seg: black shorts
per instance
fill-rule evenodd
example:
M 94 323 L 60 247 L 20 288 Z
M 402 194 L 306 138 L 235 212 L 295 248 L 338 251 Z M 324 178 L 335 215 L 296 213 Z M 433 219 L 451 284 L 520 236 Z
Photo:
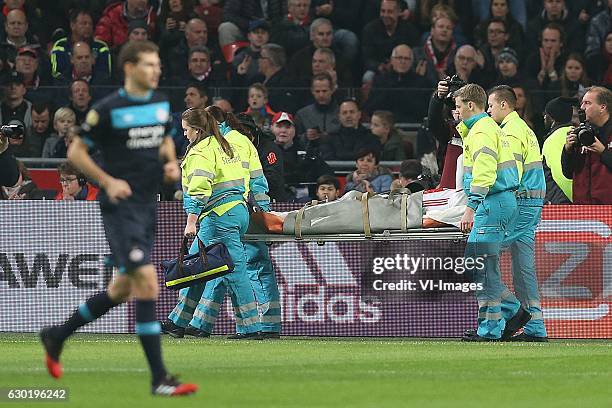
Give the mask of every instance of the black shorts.
M 137 268 L 151 263 L 151 257 L 155 236 L 157 202 L 137 203 L 130 201 L 123 201 L 117 204 L 101 201 L 100 205 L 105 232 L 112 255 L 112 264 L 118 268 L 120 273 L 129 273 Z

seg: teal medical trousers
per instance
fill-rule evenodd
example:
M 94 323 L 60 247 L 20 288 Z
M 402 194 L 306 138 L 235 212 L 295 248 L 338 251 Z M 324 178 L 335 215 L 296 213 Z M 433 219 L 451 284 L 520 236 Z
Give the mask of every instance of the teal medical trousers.
M 211 333 L 220 310 L 226 291 L 229 290 L 236 319 L 236 327 L 237 333 L 253 333 L 261 330 L 256 299 L 247 272 L 246 254 L 241 238 L 248 228 L 249 216 L 245 205 L 239 204 L 220 216 L 212 212 L 202 219 L 198 236 L 207 246 L 213 243 L 222 242 L 227 246 L 235 266 L 233 272 L 225 276 L 211 280 L 205 284 L 194 285 L 183 289 L 179 292 L 179 302 L 171 313 L 168 318 L 180 327 L 192 326 Z M 190 253 L 198 252 L 197 241 L 190 247 Z
M 468 271 L 472 276 L 473 281 L 482 287 L 476 292 L 479 308 L 477 334 L 482 337 L 493 339 L 501 338 L 506 322 L 501 309 L 502 296 L 506 288 L 502 281 L 499 261 L 502 244 L 512 226 L 512 219 L 516 214 L 517 206 L 516 199 L 512 190 L 488 195 L 477 208 L 474 217 L 474 224 L 469 236 L 465 253 L 466 259 L 474 259 L 474 267 Z M 508 306 L 512 306 L 514 313 L 519 309 L 520 305 L 518 301 L 513 304 L 508 300 Z
M 263 332 L 281 333 L 281 316 L 280 295 L 272 263 L 270 257 L 268 246 L 263 242 L 247 242 L 245 247 L 247 258 L 247 272 L 259 306 L 261 317 L 261 328 Z
M 532 317 L 525 327 L 524 332 L 530 336 L 541 337 L 546 337 L 547 333 L 544 325 L 535 262 L 535 235 L 537 226 L 541 218 L 542 208 L 541 204 L 529 199 L 517 198 L 518 207 L 517 216 L 512 220 L 513 227 L 503 242 L 503 249 L 510 248 L 512 262 L 512 276 L 516 298 L 506 287 L 502 297 L 502 313 L 506 319 L 510 318 L 517 312 L 513 310 L 514 305 L 520 301 L 524 308 L 528 310 Z

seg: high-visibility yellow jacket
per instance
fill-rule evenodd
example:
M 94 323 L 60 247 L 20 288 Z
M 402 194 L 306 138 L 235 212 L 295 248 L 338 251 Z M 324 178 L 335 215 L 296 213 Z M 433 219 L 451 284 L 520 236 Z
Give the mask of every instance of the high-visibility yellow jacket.
M 481 113 L 471 117 L 457 127 L 463 139 L 463 157 L 464 169 L 463 186 L 468 198 L 468 207 L 475 210 L 486 196 L 505 191 L 513 191 L 517 189 L 519 184 L 518 170 L 510 142 L 496 122 L 485 113 Z M 470 130 L 466 133 L 460 131 L 464 125 Z
M 541 159 L 542 155 L 540 150 L 539 143 L 535 134 L 517 112 L 513 111 L 505 117 L 500 126 L 505 134 L 513 137 L 510 142 L 514 141 L 513 152 L 518 165 L 520 183 L 516 197 L 529 199 L 542 205 L 546 194 L 546 182 Z
M 190 147 L 181 165 L 184 204 L 184 208 L 188 214 L 208 214 L 211 210 L 220 215 L 247 199 L 252 184 L 263 184 L 267 187 L 262 168 L 256 149 L 248 138 L 236 131 L 230 131 L 223 137 L 228 141 L 233 151 L 233 158 L 227 155 L 214 136 L 210 136 Z M 221 197 L 225 197 L 215 203 L 213 208 L 206 208 L 208 203 Z
M 573 181 L 564 176 L 561 164 L 561 155 L 566 141 L 567 133 L 573 128 L 570 126 L 565 126 L 555 130 L 553 133 L 548 136 L 544 142 L 542 151 L 546 165 L 550 168 L 553 179 L 570 201 L 573 201 Z

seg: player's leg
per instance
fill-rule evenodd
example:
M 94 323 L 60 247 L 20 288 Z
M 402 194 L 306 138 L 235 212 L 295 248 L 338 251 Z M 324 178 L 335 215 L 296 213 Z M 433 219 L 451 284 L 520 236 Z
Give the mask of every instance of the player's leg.
M 244 244 L 247 258 L 247 271 L 261 314 L 261 327 L 263 336 L 274 337 L 280 333 L 281 327 L 281 315 L 280 296 L 276 279 L 269 252 L 268 246 L 262 242 L 248 242 Z
M 59 361 L 65 340 L 75 332 L 79 328 L 97 319 L 105 314 L 114 307 L 126 301 L 129 297 L 131 289 L 131 279 L 126 275 L 122 273 L 109 284 L 108 290 L 95 294 L 79 306 L 63 324 L 44 328 L 40 333 L 41 340 L 44 346 L 46 354 L 46 363 L 49 373 L 56 378 L 60 378 L 62 374 L 63 369 Z
M 152 374 L 152 393 L 158 395 L 181 395 L 193 393 L 197 390 L 197 386 L 193 384 L 181 384 L 174 378 L 168 375 L 162 359 L 160 334 L 161 330 L 160 325 L 156 318 L 155 307 L 159 292 L 159 288 L 156 271 L 153 265 L 148 264 L 135 269 L 131 276 L 133 281 L 132 288 L 132 294 L 135 298 L 136 320 L 136 331 L 142 346 Z

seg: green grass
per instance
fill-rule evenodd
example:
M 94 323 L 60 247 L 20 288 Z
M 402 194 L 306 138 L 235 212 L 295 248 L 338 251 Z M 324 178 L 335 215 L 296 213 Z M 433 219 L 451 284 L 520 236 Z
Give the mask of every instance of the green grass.
M 180 372 L 181 378 L 199 383 L 201 392 L 191 397 L 171 399 L 150 397 L 148 385 L 149 376 L 143 354 L 135 337 L 123 335 L 77 335 L 70 339 L 62 357 L 66 374 L 59 382 L 49 378 L 43 365 L 42 350 L 34 334 L 0 334 L 0 387 L 65 387 L 69 389 L 69 402 L 50 406 L 99 407 L 239 407 L 244 408 L 267 407 L 514 407 L 612 407 L 612 341 L 553 341 L 547 344 L 498 343 L 494 344 L 466 344 L 455 341 L 438 340 L 337 338 L 288 338 L 278 341 L 228 341 L 222 338 L 204 339 L 164 339 L 163 350 L 167 365 L 172 372 Z M 29 406 L 25 404 L 0 404 L 5 406 Z M 28 405 L 40 408 L 40 402 Z

